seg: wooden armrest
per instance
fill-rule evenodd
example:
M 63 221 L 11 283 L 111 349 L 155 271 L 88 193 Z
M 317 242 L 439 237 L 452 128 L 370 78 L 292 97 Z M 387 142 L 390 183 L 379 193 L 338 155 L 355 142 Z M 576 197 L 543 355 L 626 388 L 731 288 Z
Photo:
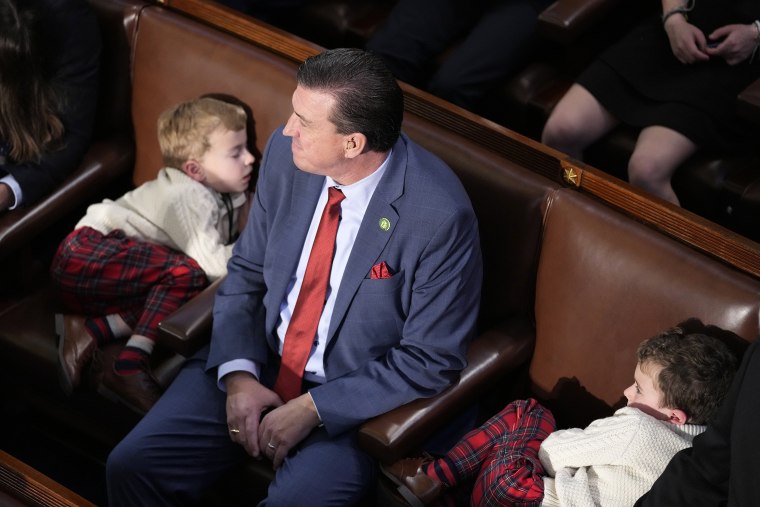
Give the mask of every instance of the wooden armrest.
M 481 334 L 472 343 L 468 351 L 468 365 L 462 372 L 458 381 L 440 394 L 431 398 L 419 399 L 372 419 L 361 426 L 358 434 L 359 442 L 363 449 L 384 463 L 392 463 L 412 452 L 418 445 L 462 410 L 469 406 L 502 375 L 526 363 L 532 354 L 535 340 L 535 331 L 527 322 L 514 320 Z
M 739 94 L 737 108 L 739 114 L 746 119 L 755 123 L 760 124 L 760 78 L 752 83 Z
M 538 29 L 541 34 L 550 39 L 563 44 L 567 44 L 574 41 L 599 19 L 603 16 L 616 4 L 618 0 L 557 0 L 538 15 Z
M 126 138 L 118 138 L 106 141 L 96 141 L 89 149 L 80 165 L 57 189 L 34 205 L 20 208 L 0 214 L 0 260 L 29 243 L 29 241 L 67 214 L 86 203 L 105 188 L 120 175 L 127 174 L 132 170 L 134 162 L 134 149 L 132 143 Z
M 173 351 L 185 357 L 189 357 L 209 341 L 212 321 L 212 314 L 214 299 L 217 289 L 223 278 L 219 278 L 200 293 L 164 319 L 159 324 L 159 343 Z
M 95 505 L 28 465 L 0 450 L 0 505 L 23 505 L 35 506 L 39 505 L 69 507 L 95 507 Z M 8 493 L 12 498 L 5 497 L 3 493 Z

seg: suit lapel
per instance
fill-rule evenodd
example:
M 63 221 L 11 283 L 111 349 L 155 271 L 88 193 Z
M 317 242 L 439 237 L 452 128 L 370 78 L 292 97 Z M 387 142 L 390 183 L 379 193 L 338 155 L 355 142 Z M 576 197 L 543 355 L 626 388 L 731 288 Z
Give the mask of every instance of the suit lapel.
M 343 319 L 356 292 L 373 265 L 381 261 L 379 257 L 392 235 L 398 221 L 398 214 L 393 204 L 403 193 L 407 156 L 405 143 L 401 138 L 395 145 L 388 166 L 371 199 L 359 229 L 341 281 L 331 319 L 328 335 L 328 343 L 333 337 L 338 325 Z
M 319 199 L 324 182 L 324 177 L 296 170 L 294 176 L 290 206 L 285 227 L 280 228 L 281 233 L 270 249 L 277 257 L 275 264 L 278 268 L 272 272 L 272 278 L 268 288 L 272 295 L 272 301 L 284 301 L 288 285 L 299 261 L 304 241 L 313 217 L 315 207 Z M 279 315 L 279 310 L 274 312 L 268 312 L 268 329 L 274 329 Z

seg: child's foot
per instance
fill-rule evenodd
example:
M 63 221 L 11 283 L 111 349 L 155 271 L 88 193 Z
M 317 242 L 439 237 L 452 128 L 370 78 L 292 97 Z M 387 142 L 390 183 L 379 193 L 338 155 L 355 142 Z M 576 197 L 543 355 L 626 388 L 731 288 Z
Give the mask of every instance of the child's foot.
M 55 314 L 55 321 L 56 332 L 59 338 L 58 347 L 58 375 L 60 384 L 64 392 L 69 395 L 81 384 L 82 372 L 92 359 L 93 354 L 97 347 L 97 342 L 87 330 L 85 317 L 73 315 Z
M 408 458 L 402 459 L 388 466 L 381 464 L 381 470 L 383 474 L 397 484 L 399 493 L 414 507 L 420 507 L 431 504 L 439 497 L 446 487 L 444 483 L 440 482 L 425 474 L 422 467 L 431 461 L 431 457 Z
M 147 369 L 132 370 L 125 374 L 117 370 L 118 359 L 113 365 L 104 365 L 102 374 L 101 387 L 109 394 L 115 395 L 118 399 L 137 412 L 144 413 L 149 410 L 162 394 L 162 389 L 156 379 L 151 375 Z

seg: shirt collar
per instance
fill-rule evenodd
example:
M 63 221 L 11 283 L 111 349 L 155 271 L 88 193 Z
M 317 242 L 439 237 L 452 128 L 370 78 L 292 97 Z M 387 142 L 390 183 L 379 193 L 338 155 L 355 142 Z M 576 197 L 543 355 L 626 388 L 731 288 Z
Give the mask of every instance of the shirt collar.
M 346 201 L 353 201 L 368 204 L 370 199 L 383 176 L 388 166 L 392 153 L 392 149 L 386 158 L 383 162 L 374 172 L 360 180 L 349 185 L 340 185 L 328 176 L 326 179 L 325 187 L 335 186 L 341 190 L 346 197 Z

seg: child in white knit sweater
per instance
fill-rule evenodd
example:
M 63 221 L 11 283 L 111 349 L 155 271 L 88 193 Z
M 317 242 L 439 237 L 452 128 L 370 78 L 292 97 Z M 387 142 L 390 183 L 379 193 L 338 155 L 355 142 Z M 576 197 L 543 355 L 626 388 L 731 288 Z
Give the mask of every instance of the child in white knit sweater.
M 157 336 L 158 322 L 223 274 L 244 216 L 254 159 L 248 148 L 247 126 L 249 117 L 241 104 L 205 97 L 180 104 L 164 112 L 158 120 L 158 135 L 165 166 L 154 180 L 148 181 L 114 201 L 107 199 L 90 207 L 71 233 L 61 244 L 51 266 L 51 276 L 69 314 L 57 316 L 56 326 L 59 337 L 59 376 L 63 390 L 69 393 L 81 383 L 82 371 L 89 363 L 98 347 L 120 339 L 129 339 L 113 365 L 103 365 L 102 387 L 139 411 L 147 411 L 160 395 L 161 389 L 150 373 L 148 364 Z
M 433 504 L 454 505 L 450 489 L 475 479 L 470 499 L 470 505 L 614 507 L 629 507 L 650 488 L 675 453 L 691 445 L 693 437 L 704 431 L 706 422 L 713 417 L 730 385 L 736 368 L 736 358 L 720 340 L 704 334 L 684 332 L 683 328 L 675 328 L 644 341 L 639 347 L 633 384 L 624 390 L 627 406 L 615 412 L 613 416 L 597 420 L 584 429 L 555 430 L 554 418 L 550 412 L 533 399 L 513 402 L 479 428 L 472 431 L 444 456 L 438 459 L 424 458 L 405 459 L 383 469 L 383 473 L 399 485 L 399 492 L 413 505 Z

